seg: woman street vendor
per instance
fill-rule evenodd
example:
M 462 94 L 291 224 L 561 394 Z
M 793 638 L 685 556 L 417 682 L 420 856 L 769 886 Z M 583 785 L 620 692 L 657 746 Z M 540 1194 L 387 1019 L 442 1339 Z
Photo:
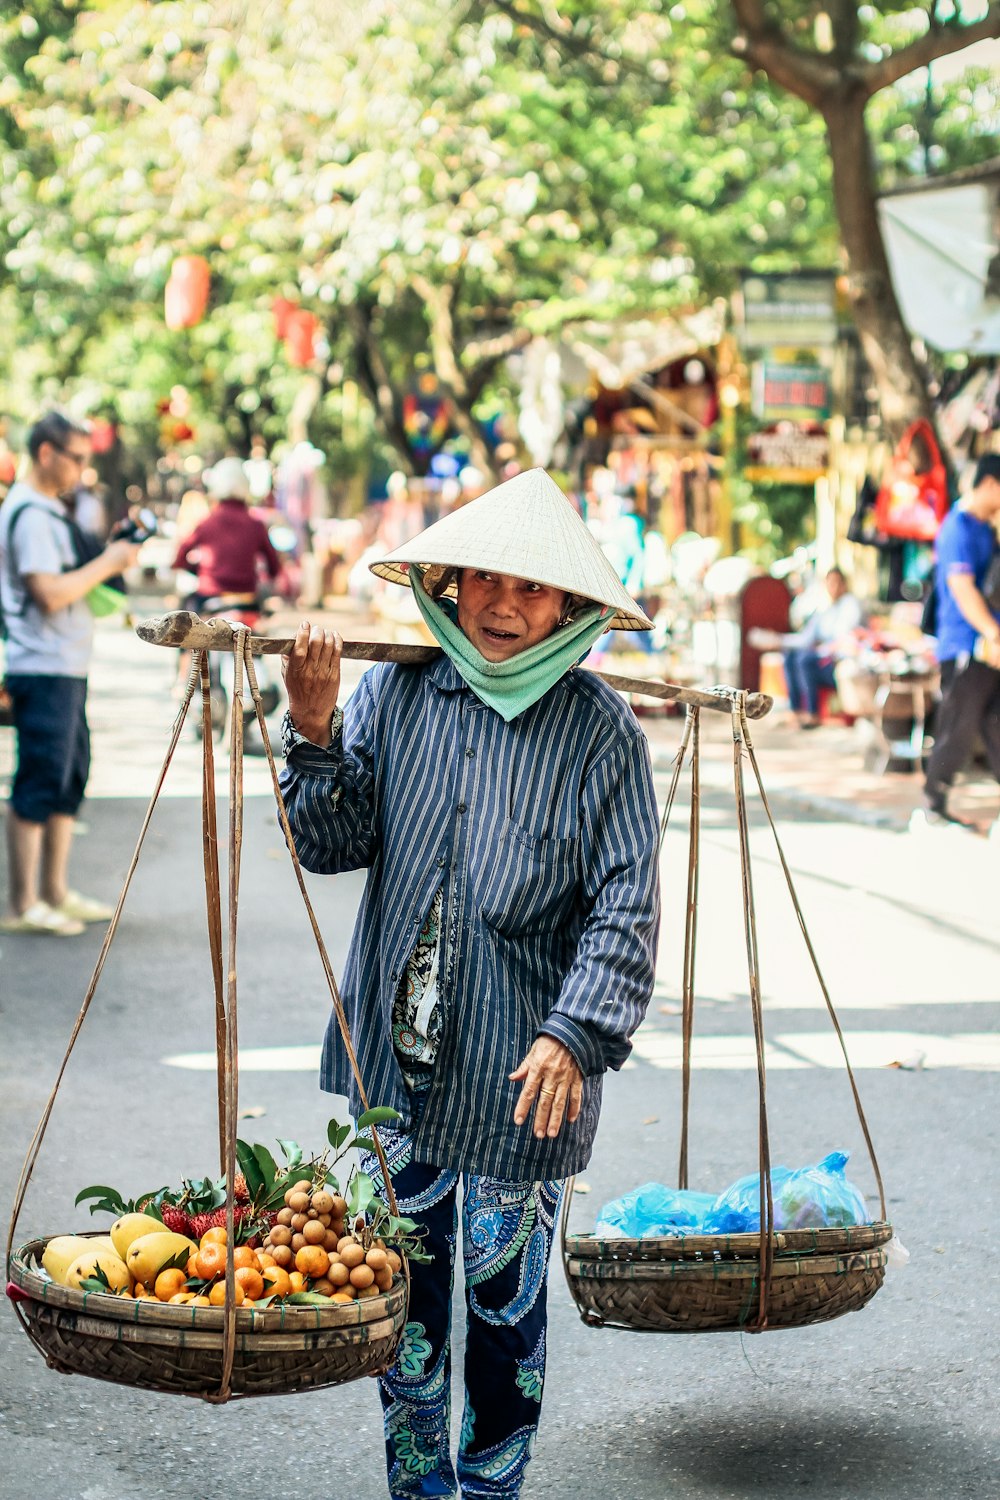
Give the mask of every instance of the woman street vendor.
M 544 1375 L 548 1260 L 563 1180 L 588 1165 L 598 1120 L 604 1071 L 622 1066 L 651 996 L 658 920 L 657 817 L 647 743 L 628 707 L 598 676 L 575 668 L 604 630 L 650 627 L 555 482 L 538 468 L 515 477 L 410 540 L 371 570 L 410 588 L 442 654 L 422 665 L 379 664 L 367 672 L 342 712 L 339 708 L 341 638 L 303 623 L 288 660 L 282 784 L 298 853 L 306 869 L 329 874 L 366 867 L 368 877 L 344 974 L 343 997 L 370 1099 L 400 1111 L 399 1128 L 381 1132 L 400 1209 L 425 1225 L 430 1264 L 414 1265 L 408 1321 L 395 1365 L 380 1380 L 391 1496 L 518 1496 L 537 1430 Z M 467 1317 L 465 1400 L 456 1466 L 450 1455 L 450 1330 L 460 1182 Z M 324 1047 L 321 1084 L 359 1106 L 347 1058 L 332 1024 Z

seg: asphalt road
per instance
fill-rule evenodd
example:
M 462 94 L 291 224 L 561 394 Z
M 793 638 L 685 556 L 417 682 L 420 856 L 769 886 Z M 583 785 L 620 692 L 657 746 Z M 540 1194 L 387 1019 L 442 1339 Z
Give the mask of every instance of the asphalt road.
M 998 846 L 912 839 L 800 813 L 781 830 L 809 926 L 844 1027 L 886 1183 L 891 1217 L 912 1257 L 865 1310 L 821 1327 L 762 1335 L 644 1336 L 583 1327 L 556 1266 L 552 1279 L 549 1362 L 540 1438 L 524 1492 L 532 1500 L 699 1500 L 977 1497 L 999 1496 L 996 1231 L 1000 973 L 995 905 Z M 72 1199 L 87 1182 L 118 1183 L 125 1193 L 213 1170 L 216 1148 L 212 997 L 202 905 L 195 749 L 182 747 L 175 794 L 159 808 L 103 979 L 64 1080 L 16 1237 L 88 1227 Z M 372 1383 L 216 1408 L 48 1372 L 7 1308 L 0 1317 L 0 1497 L 28 1500 L 43 1492 L 60 1500 L 234 1500 L 252 1493 L 384 1498 L 378 1401 Z M 322 1142 L 332 1102 L 317 1091 L 313 1056 L 330 1004 L 270 803 L 256 794 L 247 803 L 240 951 L 241 1106 L 266 1111 L 243 1125 L 255 1138 Z M 691 1166 L 692 1186 L 717 1189 L 755 1165 L 756 1100 L 731 799 L 722 776 L 706 785 Z M 773 1159 L 797 1166 L 839 1146 L 852 1151 L 851 1174 L 870 1195 L 874 1188 L 843 1067 L 769 844 L 755 832 L 755 868 L 768 1039 L 768 1099 Z M 668 835 L 664 861 L 667 907 L 657 992 L 628 1067 L 609 1081 L 597 1151 L 572 1215 L 585 1228 L 607 1198 L 648 1179 L 673 1180 L 679 1132 L 679 979 L 685 848 L 680 830 Z M 4 937 L 0 964 L 0 1202 L 7 1211 L 25 1149 L 48 1096 L 101 941 L 97 931 L 75 941 Z M 109 720 L 102 773 L 76 851 L 76 883 L 92 894 L 116 894 L 145 806 L 135 782 L 147 784 L 169 713 L 158 672 L 144 698 L 126 672 L 107 687 L 131 705 L 127 776 L 106 764 L 114 738 Z M 353 876 L 310 882 L 336 969 L 341 967 L 361 883 Z

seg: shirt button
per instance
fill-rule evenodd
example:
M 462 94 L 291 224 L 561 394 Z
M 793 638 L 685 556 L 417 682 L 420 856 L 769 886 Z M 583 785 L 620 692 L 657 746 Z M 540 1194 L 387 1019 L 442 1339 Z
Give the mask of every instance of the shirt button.
M 444 856 L 439 856 L 436 861 L 437 868 L 442 868 L 446 865 L 446 860 Z
M 467 804 L 463 802 L 457 805 L 456 811 L 460 814 L 464 814 L 467 810 Z
M 474 758 L 476 751 L 470 747 L 465 752 L 467 758 Z

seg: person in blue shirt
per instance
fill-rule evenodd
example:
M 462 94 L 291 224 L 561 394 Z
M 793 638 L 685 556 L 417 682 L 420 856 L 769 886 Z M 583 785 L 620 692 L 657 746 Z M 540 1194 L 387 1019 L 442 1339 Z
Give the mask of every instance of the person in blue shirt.
M 384 663 L 367 672 L 343 711 L 337 709 L 342 642 L 336 634 L 303 624 L 288 661 L 283 788 L 297 852 L 308 870 L 329 874 L 366 867 L 368 875 L 341 989 L 367 1096 L 400 1111 L 399 1129 L 381 1131 L 400 1209 L 424 1225 L 431 1264 L 413 1264 L 408 1320 L 395 1365 L 381 1378 L 389 1491 L 394 1500 L 462 1494 L 464 1500 L 519 1495 L 537 1429 L 545 1373 L 547 1268 L 563 1182 L 588 1163 L 598 1120 L 604 1072 L 623 1065 L 652 992 L 658 916 L 658 821 L 647 743 L 630 709 L 596 674 L 574 668 L 606 628 L 645 629 L 649 624 L 560 490 L 544 471 L 534 469 L 469 503 L 371 566 L 390 582 L 407 583 L 442 652 L 416 667 Z M 465 1406 L 456 1465 L 449 1444 L 451 1303 L 460 1211 L 466 1294 Z M 335 1028 L 324 1046 L 321 1086 L 360 1102 Z
M 983 589 L 999 547 L 994 523 L 1000 516 L 1000 454 L 987 454 L 979 460 L 970 493 L 953 508 L 943 522 L 936 541 L 935 584 L 938 611 L 937 636 L 943 695 L 935 719 L 934 745 L 926 770 L 925 803 L 929 822 L 959 822 L 947 810 L 948 790 L 981 736 L 992 773 L 1000 781 L 1000 601 L 984 597 Z

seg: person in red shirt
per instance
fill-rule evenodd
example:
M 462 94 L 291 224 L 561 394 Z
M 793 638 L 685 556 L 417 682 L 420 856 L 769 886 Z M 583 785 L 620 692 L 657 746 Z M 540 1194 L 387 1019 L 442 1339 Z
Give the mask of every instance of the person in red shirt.
M 282 569 L 281 559 L 271 543 L 265 523 L 248 512 L 250 490 L 242 462 L 230 456 L 206 471 L 204 477 L 207 493 L 218 501 L 209 515 L 179 544 L 172 564 L 174 568 L 197 572 L 196 593 L 185 601 L 187 607 L 200 610 L 210 598 L 225 598 L 230 604 L 255 601 L 259 579 L 258 563 L 262 562 L 270 579 L 275 580 Z

